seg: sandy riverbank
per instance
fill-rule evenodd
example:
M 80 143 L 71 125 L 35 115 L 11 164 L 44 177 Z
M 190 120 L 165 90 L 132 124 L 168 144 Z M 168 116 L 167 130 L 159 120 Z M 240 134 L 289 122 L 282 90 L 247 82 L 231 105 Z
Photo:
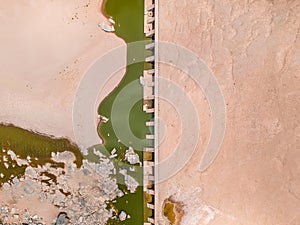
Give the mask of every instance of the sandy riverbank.
M 210 135 L 211 119 L 208 103 L 200 89 L 184 73 L 165 65 L 160 66 L 159 75 L 178 82 L 192 99 L 199 112 L 201 127 L 201 135 L 198 148 L 189 163 L 175 176 L 160 184 L 156 192 L 159 197 L 158 224 L 169 224 L 164 216 L 162 207 L 165 200 L 171 197 L 175 200 L 183 203 L 185 213 L 180 224 L 189 225 L 257 225 L 261 224 L 270 225 L 298 224 L 300 220 L 299 208 L 300 206 L 299 155 L 299 106 L 300 64 L 299 51 L 300 47 L 299 30 L 300 25 L 299 14 L 300 6 L 299 1 L 230 1 L 192 0 L 188 1 L 159 1 L 159 40 L 174 42 L 192 50 L 199 55 L 213 71 L 223 92 L 227 109 L 227 124 L 225 136 L 219 155 L 209 169 L 203 173 L 199 172 L 199 164 Z M 165 122 L 167 128 L 165 141 L 159 149 L 159 160 L 167 159 L 172 153 L 178 142 L 180 134 L 180 119 L 173 106 L 161 100 L 159 115 Z
M 101 12 L 102 0 L 72 1 L 66 1 L 46 0 L 42 1 L 4 0 L 0 8 L 0 20 L 1 24 L 0 33 L 0 58 L 1 62 L 0 75 L 0 101 L 1 105 L 0 118 L 0 123 L 11 123 L 17 126 L 58 137 L 66 137 L 74 141 L 72 118 L 72 112 L 74 97 L 81 80 L 89 66 L 100 56 L 105 54 L 115 47 L 124 45 L 124 41 L 113 34 L 105 33 L 98 27 L 98 23 L 106 19 Z M 23 215 L 26 210 L 32 217 L 35 213 L 42 217 L 46 224 L 50 224 L 59 213 L 59 209 L 50 201 L 41 202 L 38 193 L 25 198 L 22 194 L 23 188 L 22 183 L 7 190 L 1 189 L 0 194 L 1 212 L 9 206 L 8 210 L 12 212 L 16 210 L 16 215 L 11 213 L 12 218 L 16 220 L 19 215 Z M 100 91 L 99 102 L 112 90 L 122 77 L 125 71 L 120 71 Z M 107 219 L 107 215 L 103 212 L 102 219 Z M 95 117 L 97 113 L 97 108 L 95 104 Z M 78 179 L 76 185 L 80 183 Z M 21 192 L 15 190 L 19 188 Z M 100 200 L 101 204 L 105 201 Z M 101 76 L 101 70 L 98 75 Z
M 95 0 L 62 2 L 49 0 L 41 1 L 34 1 L 16 0 L 10 1 L 6 0 L 1 4 L 0 13 L 1 30 L 0 43 L 0 58 L 1 62 L 0 75 L 0 100 L 1 106 L 0 121 L 47 134 L 67 137 L 73 140 L 72 113 L 73 100 L 80 81 L 86 70 L 95 59 L 116 47 L 125 43 L 113 34 L 103 32 L 97 25 L 106 18 L 101 13 L 102 1 Z M 111 82 L 101 94 L 102 98 L 112 90 L 117 83 Z M 115 80 L 121 79 L 122 70 Z M 101 70 L 98 75 L 101 76 Z

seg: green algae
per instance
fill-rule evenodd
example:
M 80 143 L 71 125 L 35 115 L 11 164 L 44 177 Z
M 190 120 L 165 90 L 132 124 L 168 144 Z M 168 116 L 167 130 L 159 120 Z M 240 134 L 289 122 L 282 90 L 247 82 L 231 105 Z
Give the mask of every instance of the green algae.
M 174 204 L 173 204 L 169 202 L 167 202 L 166 204 L 165 202 L 163 213 L 164 211 L 164 216 L 167 217 L 171 224 L 174 224 L 176 220 L 176 216 L 174 210 Z
M 12 125 L 0 124 L 0 172 L 5 176 L 2 178 L 0 178 L 0 187 L 3 183 L 11 181 L 15 177 L 19 177 L 23 176 L 26 168 L 26 165 L 18 166 L 17 162 L 11 158 L 8 154 L 8 150 L 12 150 L 18 157 L 20 159 L 26 160 L 30 157 L 28 164 L 33 167 L 42 166 L 49 162 L 53 167 L 61 167 L 65 166 L 61 163 L 54 162 L 51 158 L 51 154 L 61 152 L 68 151 L 73 153 L 76 158 L 74 162 L 79 169 L 81 167 L 83 158 L 81 153 L 78 147 L 65 138 L 56 138 L 37 133 L 17 127 Z M 3 159 L 6 158 L 6 161 Z

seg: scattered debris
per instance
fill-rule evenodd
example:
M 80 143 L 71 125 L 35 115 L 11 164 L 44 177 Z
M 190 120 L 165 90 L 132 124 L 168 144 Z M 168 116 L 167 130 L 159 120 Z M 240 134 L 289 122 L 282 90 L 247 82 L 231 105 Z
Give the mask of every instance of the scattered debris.
M 109 18 L 106 22 L 102 22 L 98 24 L 99 27 L 106 32 L 115 32 L 115 27 L 114 29 L 115 21 L 111 18 Z
M 124 178 L 125 184 L 127 188 L 130 192 L 130 193 L 134 193 L 139 185 L 139 184 L 134 178 L 127 174 L 127 170 L 125 169 L 123 169 L 118 172 L 124 176 Z
M 38 214 L 30 214 L 34 209 L 29 204 L 25 211 L 21 211 L 18 207 L 17 202 L 29 199 L 38 199 L 35 205 L 40 202 L 46 204 L 45 202 L 57 207 L 61 212 L 57 218 L 53 218 L 52 225 L 65 225 L 69 224 L 76 225 L 87 225 L 94 224 L 105 225 L 108 219 L 112 217 L 114 212 L 112 209 L 107 209 L 107 201 L 111 201 L 119 196 L 125 195 L 118 187 L 116 180 L 110 178 L 110 174 L 112 174 L 115 169 L 112 162 L 107 158 L 99 154 L 99 163 L 94 163 L 84 160 L 81 169 L 77 169 L 73 161 L 74 157 L 69 151 L 57 154 L 52 154 L 52 160 L 64 163 L 64 168 L 58 168 L 52 167 L 50 163 L 37 167 L 37 168 L 29 166 L 26 168 L 24 177 L 20 178 L 14 177 L 13 182 L 3 183 L 2 190 L 16 202 L 13 209 L 9 209 L 3 202 L 0 202 L 0 219 L 1 223 L 7 224 L 13 223 L 17 220 L 17 224 L 42 225 L 46 224 Z
M 133 165 L 133 164 L 137 164 L 139 163 L 141 167 L 142 165 L 141 161 L 140 163 L 139 155 L 136 153 L 134 151 L 132 147 L 129 147 L 128 151 L 127 149 L 125 155 L 125 161 L 126 159 L 129 163 Z

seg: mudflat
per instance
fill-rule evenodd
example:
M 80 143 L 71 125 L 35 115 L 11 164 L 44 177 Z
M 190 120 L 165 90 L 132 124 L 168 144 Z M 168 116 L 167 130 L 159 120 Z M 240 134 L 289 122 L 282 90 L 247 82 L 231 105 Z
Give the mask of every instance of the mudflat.
M 180 224 L 191 225 L 207 224 L 212 225 L 249 225 L 260 224 L 273 225 L 298 224 L 300 220 L 300 180 L 298 179 L 300 171 L 299 137 L 300 127 L 299 110 L 300 61 L 299 52 L 300 48 L 299 29 L 300 25 L 299 14 L 300 6 L 299 1 L 230 1 L 192 0 L 190 1 L 159 1 L 159 40 L 171 42 L 189 49 L 196 53 L 213 72 L 223 93 L 226 104 L 226 125 L 225 136 L 218 156 L 211 166 L 204 172 L 199 172 L 199 164 L 209 140 L 212 123 L 209 103 L 201 89 L 187 74 L 166 65 L 159 65 L 159 75 L 170 80 L 177 82 L 192 100 L 198 112 L 201 129 L 198 145 L 191 159 L 177 175 L 158 185 L 156 192 L 159 196 L 158 213 L 159 224 L 169 224 L 163 213 L 163 204 L 165 200 L 171 198 L 183 205 L 184 214 Z M 162 162 L 172 154 L 180 139 L 180 116 L 176 110 L 176 106 L 161 100 L 159 116 L 166 123 L 165 139 L 159 149 L 159 158 Z

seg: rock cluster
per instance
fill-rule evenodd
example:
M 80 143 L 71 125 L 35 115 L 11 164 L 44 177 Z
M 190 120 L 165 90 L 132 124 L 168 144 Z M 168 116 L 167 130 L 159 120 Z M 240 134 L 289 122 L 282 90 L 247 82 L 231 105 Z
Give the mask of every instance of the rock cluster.
M 53 168 L 50 163 L 38 168 L 28 167 L 26 169 L 24 178 L 20 179 L 15 178 L 12 185 L 3 185 L 7 192 L 14 196 L 16 202 L 25 198 L 37 199 L 36 204 L 46 202 L 57 207 L 61 213 L 57 218 L 53 218 L 52 224 L 59 225 L 68 224 L 77 225 L 85 225 L 95 224 L 104 225 L 111 216 L 112 218 L 113 210 L 106 210 L 107 205 L 106 202 L 114 199 L 118 196 L 122 196 L 123 192 L 119 190 L 115 180 L 109 179 L 109 174 L 113 173 L 114 166 L 107 161 L 96 163 L 91 163 L 85 160 L 81 169 L 77 169 L 73 161 L 73 153 L 65 152 L 57 155 L 53 155 L 52 159 L 58 162 L 64 162 L 65 168 Z M 40 218 L 37 216 L 34 217 L 26 214 L 19 214 L 20 219 L 19 222 L 31 224 L 36 224 L 34 218 Z M 2 222 L 6 222 L 5 218 L 6 214 L 4 212 Z M 41 225 L 45 223 L 38 221 Z M 30 204 L 27 209 L 30 210 Z
M 139 155 L 136 153 L 135 153 L 132 147 L 129 147 L 128 151 L 127 149 L 125 155 L 125 160 L 127 160 L 130 164 L 134 165 L 132 164 L 140 164 L 141 166 L 141 160 L 140 162 Z
M 126 169 L 123 169 L 118 172 L 124 176 L 124 181 L 127 188 L 130 192 L 130 193 L 134 193 L 139 185 L 139 184 L 132 176 L 128 175 L 128 173 Z
M 46 224 L 42 221 L 44 220 L 36 214 L 34 214 L 28 213 L 30 212 L 26 210 L 22 212 L 18 211 L 17 210 L 17 209 L 8 205 L 5 205 L 0 208 L 0 225 L 5 224 L 17 225 L 21 224 L 34 225 L 41 225 Z

